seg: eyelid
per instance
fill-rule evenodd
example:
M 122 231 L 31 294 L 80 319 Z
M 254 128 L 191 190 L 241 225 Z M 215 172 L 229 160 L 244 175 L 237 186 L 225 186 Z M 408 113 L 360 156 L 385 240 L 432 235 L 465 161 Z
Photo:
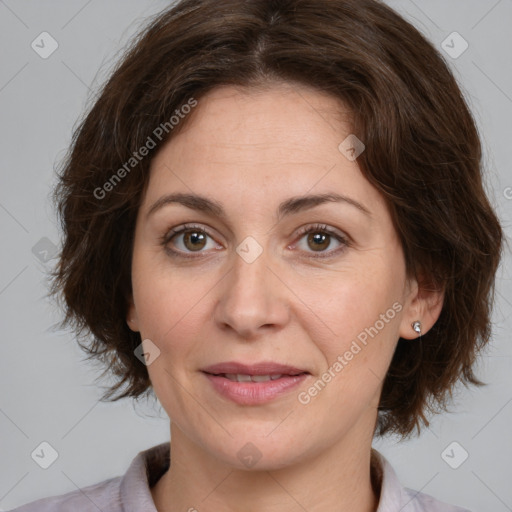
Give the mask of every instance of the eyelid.
M 307 258 L 313 257 L 319 259 L 323 258 L 325 259 L 337 256 L 346 250 L 347 248 L 352 246 L 352 239 L 346 234 L 328 225 L 321 223 L 312 223 L 304 226 L 298 229 L 296 236 L 296 241 L 290 246 L 294 247 L 306 234 L 318 232 L 325 233 L 334 238 L 341 244 L 341 247 L 325 251 L 306 251 Z
M 210 238 L 215 239 L 214 235 L 211 233 L 210 228 L 206 228 L 202 225 L 191 223 L 185 223 L 167 230 L 164 232 L 163 236 L 159 237 L 160 242 L 165 245 L 169 243 L 174 236 L 182 234 L 187 231 L 191 231 L 196 230 L 209 236 Z
M 299 228 L 296 232 L 296 237 L 301 237 L 305 234 L 316 231 L 321 232 L 325 232 L 332 235 L 336 236 L 342 239 L 346 239 L 348 242 L 349 236 L 335 228 L 323 223 L 311 223 L 303 226 Z

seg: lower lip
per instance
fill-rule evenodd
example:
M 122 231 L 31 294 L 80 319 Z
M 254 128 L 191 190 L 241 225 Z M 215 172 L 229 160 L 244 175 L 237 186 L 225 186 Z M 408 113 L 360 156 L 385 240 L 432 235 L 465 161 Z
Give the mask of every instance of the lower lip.
M 212 384 L 215 390 L 223 396 L 241 405 L 255 405 L 265 403 L 289 392 L 299 386 L 310 374 L 303 374 L 295 376 L 283 376 L 278 379 L 261 382 L 243 382 L 233 381 L 225 377 L 213 375 L 203 372 Z

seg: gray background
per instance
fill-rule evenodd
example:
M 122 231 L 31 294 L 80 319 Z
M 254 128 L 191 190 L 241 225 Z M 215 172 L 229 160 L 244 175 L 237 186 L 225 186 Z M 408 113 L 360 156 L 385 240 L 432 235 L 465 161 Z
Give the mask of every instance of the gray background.
M 136 452 L 168 439 L 168 419 L 158 404 L 135 404 L 129 400 L 109 404 L 99 403 L 100 389 L 95 379 L 100 369 L 83 362 L 84 357 L 69 333 L 50 329 L 61 315 L 46 298 L 45 272 L 53 263 L 51 257 L 60 236 L 48 195 L 54 182 L 53 167 L 64 156 L 74 125 L 129 38 L 139 30 L 146 17 L 164 8 L 170 2 L 123 0 L 24 1 L 0 0 L 0 39 L 3 57 L 0 68 L 0 221 L 2 240 L 0 255 L 0 314 L 3 340 L 0 373 L 0 510 L 7 510 L 40 497 L 61 494 L 124 473 Z M 489 385 L 480 389 L 458 388 L 451 413 L 435 418 L 419 439 L 397 444 L 394 437 L 373 443 L 393 464 L 403 485 L 433 495 L 442 500 L 482 512 L 512 511 L 512 492 L 510 462 L 512 458 L 512 358 L 510 339 L 512 290 L 510 286 L 510 256 L 507 252 L 498 274 L 493 343 L 480 362 L 477 375 Z M 481 130 L 486 155 L 488 192 L 508 234 L 512 210 L 511 135 L 512 96 L 511 49 L 512 0 L 389 0 L 389 4 L 415 24 L 445 55 L 468 98 Z M 59 452 L 56 462 L 45 471 L 32 460 L 31 454 L 45 440 Z M 51 56 L 44 60 L 30 46 L 43 30 L 50 33 L 60 46 Z M 449 57 L 442 48 L 442 42 L 456 30 L 470 45 L 458 58 Z M 446 463 L 442 453 L 454 441 L 460 444 L 448 452 L 453 466 L 466 449 L 470 457 L 455 470 Z

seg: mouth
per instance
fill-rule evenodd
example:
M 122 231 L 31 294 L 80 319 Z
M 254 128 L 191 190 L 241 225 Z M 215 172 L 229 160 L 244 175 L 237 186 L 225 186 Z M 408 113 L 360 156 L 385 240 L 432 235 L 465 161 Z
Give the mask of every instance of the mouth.
M 276 380 L 284 376 L 296 376 L 304 374 L 309 374 L 308 370 L 290 365 L 277 363 L 272 361 L 263 361 L 255 363 L 247 364 L 235 361 L 230 361 L 211 365 L 202 369 L 203 372 L 211 375 L 223 377 L 233 381 L 242 382 L 262 382 L 270 380 Z
M 203 372 L 217 377 L 222 377 L 235 382 L 264 382 L 272 380 L 276 380 L 280 379 L 284 377 L 291 377 L 301 375 L 309 374 L 308 372 L 304 372 L 283 374 L 278 373 L 274 374 L 259 375 L 255 374 L 246 374 L 224 373 L 217 373 Z
M 204 368 L 200 371 L 205 375 L 215 391 L 224 397 L 241 405 L 259 405 L 267 403 L 289 394 L 304 382 L 311 373 L 306 369 L 288 365 L 265 361 L 253 364 L 246 364 L 234 361 L 217 364 Z

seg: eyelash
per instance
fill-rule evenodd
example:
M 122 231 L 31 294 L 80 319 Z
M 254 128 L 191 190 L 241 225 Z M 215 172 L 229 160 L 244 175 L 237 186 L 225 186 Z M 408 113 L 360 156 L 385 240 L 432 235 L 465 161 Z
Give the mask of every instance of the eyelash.
M 327 234 L 333 237 L 343 245 L 337 249 L 329 251 L 321 251 L 316 255 L 313 251 L 309 256 L 316 259 L 329 258 L 344 252 L 350 245 L 349 239 L 339 234 L 324 224 L 316 224 L 301 228 L 297 234 L 299 240 L 305 235 L 311 233 L 320 233 Z M 194 259 L 200 257 L 201 251 L 199 251 L 197 256 L 192 256 L 186 253 L 169 248 L 168 244 L 174 237 L 189 231 L 196 231 L 213 238 L 207 230 L 200 226 L 192 224 L 185 224 L 181 227 L 172 229 L 164 234 L 160 239 L 160 243 L 165 249 L 168 254 L 173 257 L 179 257 L 187 259 Z

